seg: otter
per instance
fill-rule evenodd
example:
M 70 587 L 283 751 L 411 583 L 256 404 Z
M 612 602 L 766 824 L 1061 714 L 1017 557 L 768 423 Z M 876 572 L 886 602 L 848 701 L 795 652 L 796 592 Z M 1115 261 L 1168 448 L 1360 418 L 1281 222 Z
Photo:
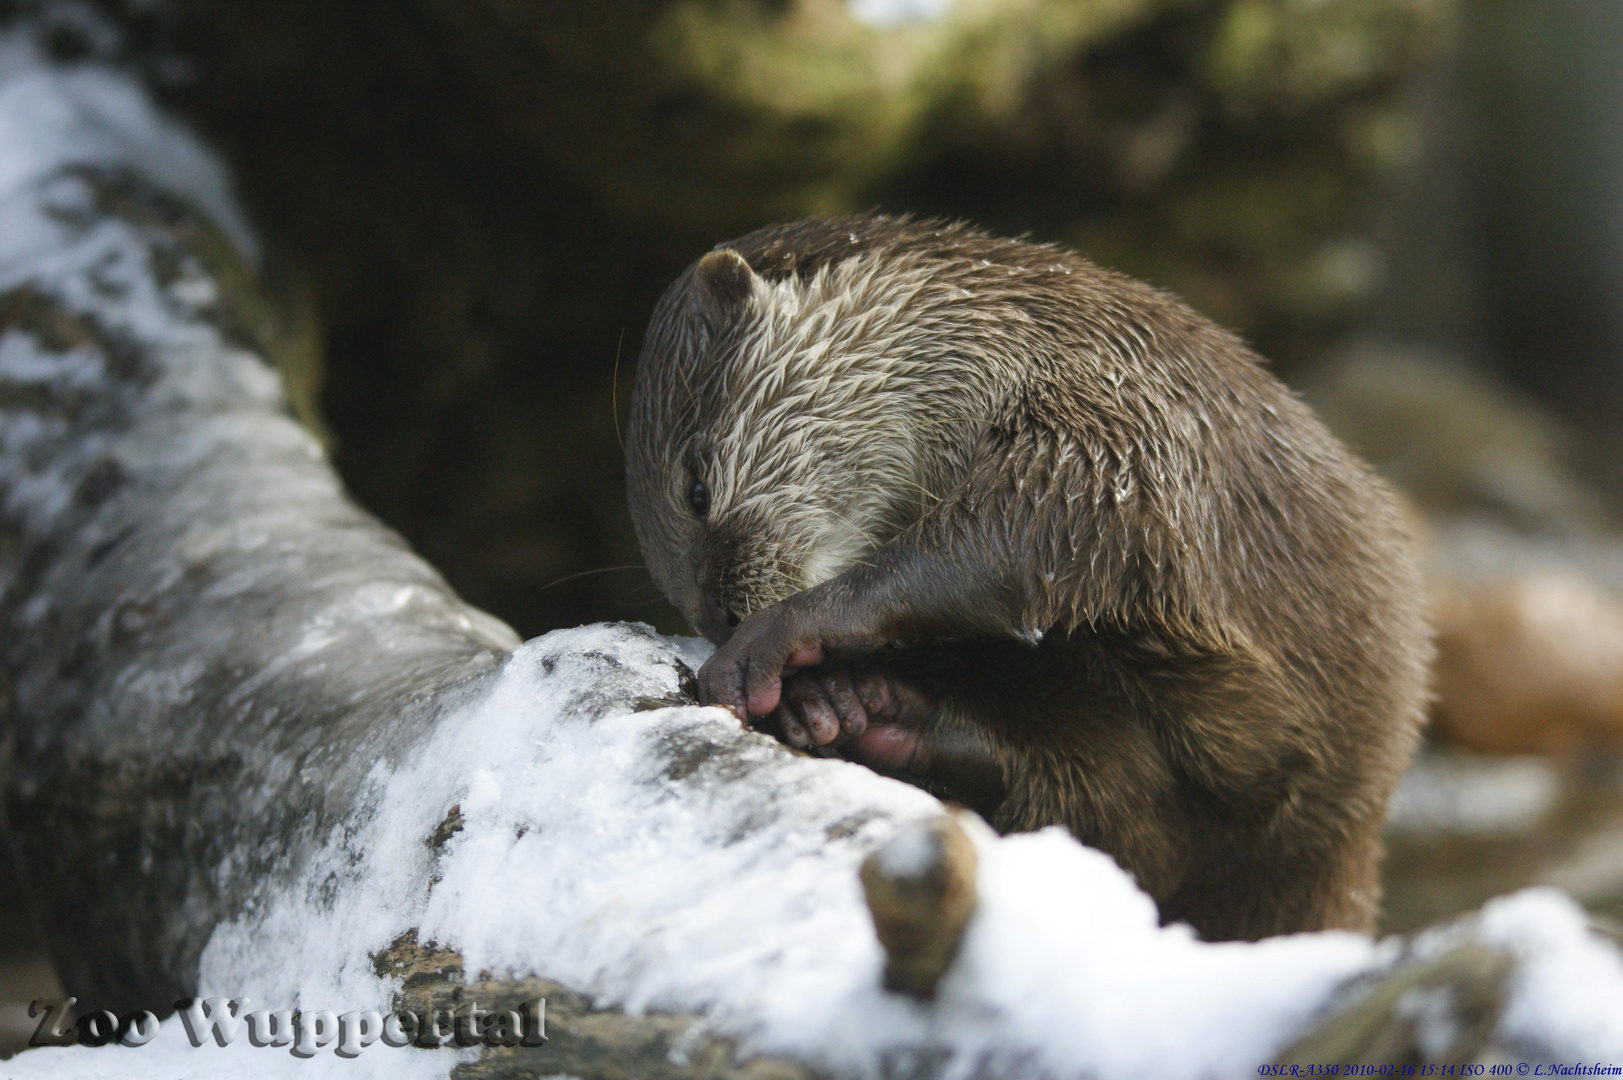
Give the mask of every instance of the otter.
M 718 246 L 687 269 L 657 303 L 639 358 L 626 440 L 630 511 L 655 584 L 718 649 L 698 673 L 701 698 L 812 752 L 841 755 L 973 807 L 1002 833 L 1057 824 L 1116 859 L 1157 902 L 1163 923 L 1186 922 L 1208 941 L 1331 928 L 1371 931 L 1379 899 L 1380 832 L 1388 798 L 1419 740 L 1430 652 L 1419 577 L 1392 495 L 1239 340 L 1166 293 L 1106 270 L 1059 246 L 995 237 L 969 224 L 869 215 L 807 219 L 771 226 Z

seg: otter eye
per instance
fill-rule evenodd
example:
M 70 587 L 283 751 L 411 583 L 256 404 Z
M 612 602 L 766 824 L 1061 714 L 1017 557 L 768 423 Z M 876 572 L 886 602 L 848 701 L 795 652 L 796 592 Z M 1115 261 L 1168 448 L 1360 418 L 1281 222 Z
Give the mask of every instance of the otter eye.
M 695 480 L 689 489 L 688 496 L 689 504 L 696 516 L 702 519 L 707 516 L 710 505 L 710 494 L 705 484 L 701 481 Z

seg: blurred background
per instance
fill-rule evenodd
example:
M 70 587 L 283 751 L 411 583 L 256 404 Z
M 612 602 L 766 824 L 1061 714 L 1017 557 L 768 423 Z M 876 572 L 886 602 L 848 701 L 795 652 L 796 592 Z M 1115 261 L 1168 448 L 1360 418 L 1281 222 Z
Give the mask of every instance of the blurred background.
M 1424 549 L 1439 634 L 1438 697 L 1428 748 L 1394 804 L 1385 928 L 1413 930 L 1524 884 L 1559 884 L 1603 916 L 1623 915 L 1623 451 L 1623 4 L 1610 0 L 698 0 L 70 0 L 0 4 L 8 24 L 40 36 L 60 63 L 110 62 L 135 69 L 228 158 L 265 243 L 272 305 L 259 342 L 284 370 L 300 417 L 324 439 L 354 496 L 403 534 L 468 597 L 525 634 L 607 618 L 684 629 L 644 574 L 626 511 L 618 431 L 646 318 L 664 285 L 714 243 L 789 215 L 872 208 L 956 217 L 1073 246 L 1104 264 L 1168 288 L 1248 339 L 1401 489 Z M 27 1038 L 23 1004 L 53 980 L 28 931 L 27 905 L 0 876 L 0 1032 Z

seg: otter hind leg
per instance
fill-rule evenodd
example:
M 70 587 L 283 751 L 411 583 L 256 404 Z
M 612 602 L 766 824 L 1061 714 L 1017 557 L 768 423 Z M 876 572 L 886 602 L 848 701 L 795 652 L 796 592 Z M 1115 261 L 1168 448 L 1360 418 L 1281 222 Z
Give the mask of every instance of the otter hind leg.
M 1005 769 L 986 725 L 975 721 L 967 709 L 950 695 L 935 695 L 926 690 L 923 682 L 885 669 L 822 666 L 801 671 L 785 679 L 783 700 L 764 725 L 788 745 L 818 753 L 834 753 L 884 774 L 912 782 L 943 798 L 969 806 L 990 819 L 1004 797 Z
M 860 697 L 854 674 L 841 668 L 819 666 L 785 678 L 780 705 L 758 724 L 792 747 L 815 750 L 840 746 L 863 735 L 869 724 L 869 715 Z

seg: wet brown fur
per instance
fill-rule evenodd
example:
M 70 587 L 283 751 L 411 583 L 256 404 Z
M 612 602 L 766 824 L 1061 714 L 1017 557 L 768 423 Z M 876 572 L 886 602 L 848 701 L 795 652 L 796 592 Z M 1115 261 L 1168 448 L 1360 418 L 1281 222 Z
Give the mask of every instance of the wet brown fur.
M 1190 921 L 1205 939 L 1245 939 L 1320 928 L 1372 929 L 1378 901 L 1379 833 L 1388 797 L 1412 751 L 1421 722 L 1430 649 L 1416 571 L 1390 495 L 1240 341 L 1166 294 L 1102 269 L 1059 247 L 995 238 L 963 224 L 863 216 L 789 222 L 720 246 L 672 285 L 654 314 L 639 367 L 627 448 L 633 518 L 656 581 L 698 627 L 725 641 L 728 621 L 749 616 L 706 671 L 709 697 L 737 705 L 743 673 L 812 640 L 857 670 L 880 668 L 919 687 L 936 705 L 923 737 L 935 751 L 921 783 L 971 802 L 1005 833 L 1057 823 L 1116 858 L 1158 902 L 1164 921 Z M 707 478 L 716 505 L 702 521 L 685 502 L 693 480 Z

